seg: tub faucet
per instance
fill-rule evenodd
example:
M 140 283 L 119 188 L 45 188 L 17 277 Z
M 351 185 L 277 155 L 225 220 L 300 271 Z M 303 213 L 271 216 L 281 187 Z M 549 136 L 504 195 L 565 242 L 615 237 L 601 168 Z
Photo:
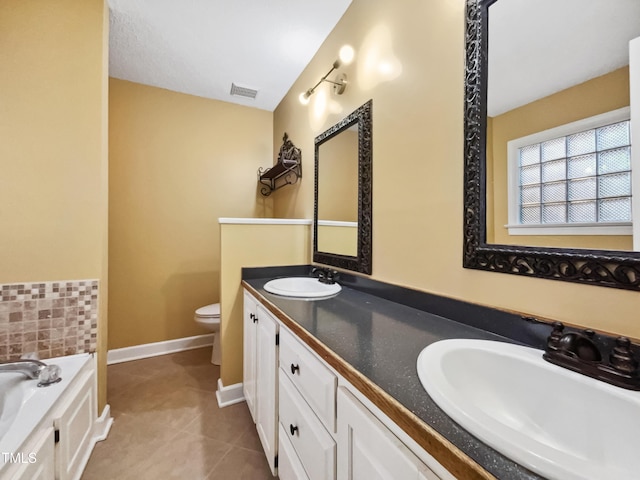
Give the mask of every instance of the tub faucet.
M 4 363 L 0 363 L 0 372 L 21 373 L 31 379 L 35 379 L 39 378 L 41 372 L 47 365 L 39 360 L 29 359 L 22 359 Z
M 22 359 L 4 363 L 0 363 L 0 373 L 4 372 L 13 373 L 22 373 L 30 379 L 40 379 L 38 386 L 47 386 L 51 384 L 59 382 L 61 380 L 59 367 L 55 365 L 47 365 L 46 363 L 33 359 Z

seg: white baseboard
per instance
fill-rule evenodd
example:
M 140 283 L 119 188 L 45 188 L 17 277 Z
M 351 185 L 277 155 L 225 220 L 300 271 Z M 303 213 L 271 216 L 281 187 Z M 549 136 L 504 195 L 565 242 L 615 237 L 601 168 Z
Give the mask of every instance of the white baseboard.
M 195 336 L 153 343 L 139 345 L 117 349 L 109 350 L 107 360 L 108 365 L 140 359 L 168 354 L 183 351 L 209 346 L 212 346 L 213 342 L 214 334 L 205 334 L 203 335 Z
M 102 413 L 95 422 L 94 426 L 93 439 L 94 443 L 105 440 L 108 435 L 114 420 L 110 414 L 110 406 L 108 403 L 104 408 Z
M 102 414 L 94 421 L 93 430 L 87 449 L 86 449 L 80 462 L 80 467 L 72 480 L 81 480 L 83 474 L 95 446 L 97 442 L 102 441 L 106 439 L 113 423 L 113 419 L 110 414 L 110 406 L 107 404 L 104 408 Z
M 216 396 L 218 404 L 220 408 L 226 407 L 234 404 L 239 403 L 245 400 L 243 393 L 243 383 L 238 383 L 225 387 L 220 379 L 218 379 L 218 388 L 216 392 Z

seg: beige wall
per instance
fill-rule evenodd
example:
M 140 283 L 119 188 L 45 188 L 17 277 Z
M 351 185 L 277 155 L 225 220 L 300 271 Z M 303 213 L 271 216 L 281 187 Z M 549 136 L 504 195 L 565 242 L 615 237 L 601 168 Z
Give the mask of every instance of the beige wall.
M 109 349 L 180 338 L 205 333 L 193 320 L 194 311 L 201 306 L 219 301 L 220 251 L 218 217 L 270 215 L 269 200 L 257 193 L 257 168 L 272 163 L 272 112 L 186 95 L 111 78 L 109 103 L 110 125 L 110 202 L 109 225 L 110 252 Z
M 632 250 L 632 235 L 620 236 L 510 236 L 504 225 L 508 224 L 507 181 L 507 142 L 519 138 L 579 120 L 629 106 L 629 70 L 627 66 L 612 72 L 492 118 L 492 140 L 487 147 L 487 161 L 492 163 L 493 177 L 488 176 L 493 186 L 493 210 L 486 209 L 490 218 L 492 210 L 495 216 L 489 223 L 493 224 L 494 232 L 493 239 L 495 243 L 508 244 L 625 250 Z
M 318 240 L 317 245 L 318 251 L 351 256 L 357 256 L 358 238 L 358 231 L 356 226 L 319 225 L 317 229 Z
M 241 267 L 252 267 L 303 264 L 309 263 L 311 256 L 311 225 L 271 224 L 222 224 L 220 230 L 221 260 L 221 334 L 222 354 L 220 379 L 225 387 L 242 382 L 243 376 L 243 299 L 241 283 Z
M 378 0 L 354 0 L 347 12 L 274 113 L 274 138 L 286 131 L 303 152 L 304 172 L 313 172 L 313 138 L 372 97 L 373 105 L 373 278 L 469 301 L 558 320 L 640 338 L 640 322 L 636 319 L 640 293 L 466 269 L 462 268 L 463 154 L 464 0 L 405 1 L 401 9 L 393 2 Z M 349 86 L 341 97 L 326 96 L 330 103 L 323 110 L 318 104 L 324 85 L 305 108 L 297 100 L 298 94 L 313 85 L 328 70 L 343 43 L 354 45 L 357 57 L 353 64 L 340 70 L 349 74 Z M 275 213 L 276 217 L 310 217 L 313 212 L 313 177 L 307 173 L 300 184 L 282 190 L 276 198 Z M 388 82 L 376 65 L 401 74 Z
M 0 4 L 0 168 L 0 226 L 0 283 L 84 279 L 99 279 L 101 287 L 100 294 L 99 338 L 100 410 L 105 403 L 106 352 L 101 348 L 106 340 L 106 267 L 107 255 L 106 232 L 107 225 L 106 66 L 108 30 L 108 12 L 103 0 L 3 0 Z

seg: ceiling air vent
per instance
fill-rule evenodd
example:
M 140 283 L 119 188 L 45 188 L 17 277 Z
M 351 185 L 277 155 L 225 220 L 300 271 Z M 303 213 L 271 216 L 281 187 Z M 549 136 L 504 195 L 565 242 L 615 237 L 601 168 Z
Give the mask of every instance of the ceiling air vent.
M 259 91 L 254 89 L 237 85 L 234 83 L 232 83 L 230 94 L 232 95 L 245 97 L 254 99 Z

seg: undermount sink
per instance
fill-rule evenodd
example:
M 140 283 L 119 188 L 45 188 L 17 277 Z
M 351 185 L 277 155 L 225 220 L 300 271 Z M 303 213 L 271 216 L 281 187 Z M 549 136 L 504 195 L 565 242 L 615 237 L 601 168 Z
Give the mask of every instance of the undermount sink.
M 613 386 L 543 361 L 541 350 L 500 342 L 480 340 L 453 339 L 440 341 L 430 345 L 421 352 L 417 361 L 418 374 L 424 388 L 439 407 L 466 430 L 507 457 L 546 478 L 562 480 L 639 478 L 640 466 L 640 393 Z
M 311 277 L 286 277 L 268 281 L 264 287 L 265 291 L 275 294 L 285 296 L 303 298 L 320 298 L 335 295 L 341 291 L 341 286 L 336 283 L 328 284 L 320 282 L 317 278 Z

